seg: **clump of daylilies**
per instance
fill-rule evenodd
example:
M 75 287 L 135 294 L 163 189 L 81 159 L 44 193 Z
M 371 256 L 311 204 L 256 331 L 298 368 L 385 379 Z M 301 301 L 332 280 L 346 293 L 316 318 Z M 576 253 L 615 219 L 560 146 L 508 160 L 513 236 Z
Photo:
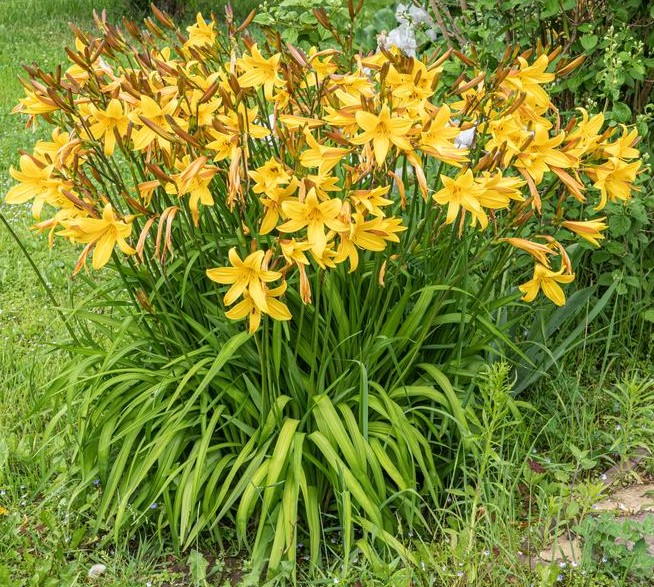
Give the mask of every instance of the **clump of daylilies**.
M 37 228 L 84 246 L 75 270 L 83 268 L 90 254 L 94 270 L 122 259 L 115 247 L 132 263 L 165 263 L 189 241 L 213 242 L 205 275 L 226 289 L 223 300 L 229 319 L 248 319 L 249 331 L 256 331 L 264 314 L 281 321 L 292 318 L 283 296 L 293 287 L 305 304 L 311 303 L 311 273 L 346 263 L 353 272 L 371 252 L 391 257 L 391 251 L 411 251 L 410 243 L 401 243 L 402 234 L 418 216 L 435 219 L 429 231 L 444 238 L 443 225 L 452 225 L 455 238 L 474 230 L 488 233 L 490 242 L 522 250 L 535 259 L 533 278 L 519 286 L 528 302 L 541 291 L 558 306 L 566 301 L 561 285 L 574 280 L 574 271 L 562 242 L 575 234 L 596 246 L 603 237 L 606 216 L 586 217 L 610 201 L 629 199 L 640 167 L 636 130 L 604 128 L 604 116 L 580 112 L 565 124 L 552 105 L 545 86 L 578 64 L 559 62 L 557 74 L 551 72 L 556 53 L 508 54 L 495 72 L 480 71 L 465 56 L 450 52 L 420 59 L 385 50 L 347 60 L 337 50 L 309 50 L 255 43 L 230 23 L 223 34 L 214 19 L 201 16 L 183 34 L 168 16 L 156 10 L 143 31 L 128 23 L 126 32 L 98 17 L 99 37 L 76 31 L 76 47 L 67 52 L 72 65 L 53 74 L 27 67 L 26 95 L 15 110 L 28 115 L 30 125 L 44 120 L 53 125 L 52 141 L 38 141 L 32 154 L 24 153 L 5 201 L 15 204 L 31 201 Z M 457 62 L 462 72 L 453 85 L 442 81 L 446 60 Z

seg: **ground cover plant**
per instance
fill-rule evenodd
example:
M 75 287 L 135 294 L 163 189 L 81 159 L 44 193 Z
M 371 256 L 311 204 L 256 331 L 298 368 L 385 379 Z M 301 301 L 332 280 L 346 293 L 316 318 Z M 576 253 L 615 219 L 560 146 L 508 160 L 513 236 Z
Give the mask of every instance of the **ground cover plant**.
M 199 19 L 175 39 L 164 16 L 136 35 L 142 45 L 121 59 L 123 31 L 104 23 L 105 47 L 90 32 L 78 33 L 79 42 L 54 95 L 32 83 L 20 108 L 36 119 L 34 98 L 53 110 L 41 118 L 58 122 L 62 132 L 42 140 L 13 175 L 52 167 L 36 199 L 45 201 L 41 227 L 85 245 L 78 263 L 113 269 L 89 303 L 75 312 L 97 324 L 78 333 L 77 356 L 50 392 L 55 404 L 67 406 L 77 436 L 78 492 L 77 510 L 101 512 L 100 530 L 126 536 L 136 527 L 189 549 L 208 529 L 227 550 L 233 541 L 248 547 L 252 573 L 292 578 L 302 539 L 310 572 L 320 575 L 335 553 L 341 567 L 336 578 L 360 575 L 372 581 L 445 580 L 461 582 L 519 573 L 516 568 L 492 569 L 472 562 L 489 527 L 477 521 L 492 504 L 484 486 L 468 481 L 458 459 L 469 454 L 470 477 L 491 478 L 503 434 L 528 406 L 510 399 L 507 371 L 478 376 L 481 366 L 508 349 L 526 355 L 510 338 L 519 296 L 535 297 L 540 288 L 558 304 L 565 298 L 557 282 L 571 281 L 572 264 L 562 243 L 579 232 L 599 241 L 604 221 L 584 225 L 580 198 L 627 198 L 638 167 L 628 130 L 601 131 L 601 116 L 572 121 L 565 134 L 557 132 L 555 113 L 537 99 L 550 76 L 548 54 L 509 56 L 502 69 L 486 76 L 473 68 L 454 85 L 441 79 L 467 64 L 449 56 L 422 63 L 391 52 L 357 63 L 330 52 L 317 55 L 274 46 L 248 43 L 229 66 L 212 20 Z M 463 533 L 437 521 L 447 495 L 455 496 Z M 546 133 L 520 134 L 520 116 L 532 116 Z M 144 110 L 145 96 L 169 110 L 153 121 Z M 430 546 L 433 535 L 451 537 L 452 551 Z M 44 88 L 52 82 L 43 69 L 32 68 L 32 79 Z M 194 556 L 194 579 L 201 585 L 205 558 Z M 29 179 L 8 192 L 9 200 L 23 199 Z M 497 531 L 506 545 L 517 539 L 509 525 Z M 626 171 L 623 179 L 610 178 L 609 164 Z M 329 194 L 330 182 L 344 189 L 347 198 Z M 456 182 L 473 191 L 474 198 L 463 199 Z M 203 107 L 218 124 L 201 124 Z M 477 137 L 466 147 L 461 142 L 464 130 Z M 360 571 L 355 560 L 364 555 L 370 566 Z M 246 270 L 255 276 L 238 283 Z

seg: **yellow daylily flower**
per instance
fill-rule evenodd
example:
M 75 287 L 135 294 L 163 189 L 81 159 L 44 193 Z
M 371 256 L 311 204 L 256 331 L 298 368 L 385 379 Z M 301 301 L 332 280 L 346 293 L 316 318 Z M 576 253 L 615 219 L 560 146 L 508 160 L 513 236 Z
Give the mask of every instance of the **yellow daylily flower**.
M 189 34 L 188 40 L 184 43 L 184 47 L 196 47 L 209 46 L 213 44 L 216 38 L 216 32 L 214 29 L 214 22 L 212 21 L 207 22 L 199 11 L 196 17 L 196 24 L 187 27 L 186 29 Z
M 31 115 L 47 114 L 59 110 L 59 108 L 53 100 L 47 96 L 31 91 L 26 91 L 26 96 L 20 100 L 17 106 L 11 111 L 14 113 L 25 113 Z
M 39 219 L 44 203 L 48 202 L 54 205 L 59 198 L 63 189 L 72 189 L 72 182 L 53 176 L 54 164 L 46 165 L 29 155 L 25 154 L 20 156 L 20 171 L 10 167 L 10 175 L 20 183 L 12 187 L 6 194 L 5 201 L 9 204 L 21 204 L 33 200 L 32 213 L 34 218 Z
M 488 131 L 491 137 L 486 143 L 484 147 L 486 151 L 491 151 L 495 149 L 501 150 L 504 154 L 504 166 L 508 165 L 512 158 L 521 151 L 521 147 L 530 139 L 531 135 L 516 112 L 511 115 L 492 118 L 488 124 Z
M 259 139 L 264 138 L 270 135 L 270 130 L 264 126 L 255 124 L 259 117 L 258 111 L 258 107 L 248 108 L 245 102 L 241 102 L 237 108 L 231 108 L 224 114 L 220 114 L 216 116 L 217 120 L 224 126 L 226 130 L 235 134 L 244 133 L 253 138 Z
M 348 153 L 347 149 L 321 145 L 313 136 L 309 130 L 305 130 L 304 134 L 309 149 L 302 151 L 299 158 L 300 162 L 303 167 L 310 168 L 319 167 L 319 174 L 326 174 L 338 164 Z
M 264 87 L 264 94 L 267 100 L 273 100 L 273 91 L 275 87 L 279 87 L 284 85 L 284 81 L 278 77 L 279 64 L 281 57 L 280 52 L 266 59 L 262 56 L 256 44 L 254 44 L 250 50 L 251 56 L 245 55 L 236 62 L 237 68 L 243 72 L 238 78 L 239 85 L 244 88 L 255 87 L 255 88 Z
M 600 190 L 601 194 L 600 204 L 594 209 L 599 210 L 604 208 L 608 200 L 614 201 L 618 199 L 622 201 L 627 201 L 631 196 L 633 185 L 641 166 L 640 160 L 630 163 L 611 157 L 608 161 L 599 166 L 593 167 L 587 170 L 588 175 L 595 178 L 594 187 Z
M 128 116 L 123 109 L 122 101 L 112 98 L 104 111 L 91 104 L 89 106 L 91 117 L 91 125 L 89 129 L 90 134 L 95 138 L 102 141 L 105 155 L 110 156 L 113 154 L 116 142 L 116 133 L 121 137 L 126 134 L 129 122 Z
M 307 186 L 313 187 L 319 200 L 329 200 L 331 197 L 328 192 L 338 192 L 343 189 L 338 184 L 339 178 L 319 171 L 317 175 L 312 174 L 305 176 L 305 182 Z
M 588 153 L 592 153 L 597 147 L 601 136 L 599 133 L 604 123 L 605 118 L 602 112 L 590 118 L 587 111 L 583 108 L 576 108 L 581 112 L 582 118 L 571 131 L 566 134 L 565 140 L 567 145 L 566 152 L 578 157 Z
M 555 79 L 555 74 L 549 73 L 545 71 L 549 65 L 549 59 L 547 55 L 543 53 L 536 60 L 533 64 L 529 65 L 527 61 L 522 57 L 518 57 L 519 68 L 512 70 L 502 83 L 502 87 L 506 88 L 511 91 L 523 92 L 526 96 L 526 100 L 538 108 L 545 109 L 551 104 L 547 93 L 540 85 L 551 82 Z
M 399 99 L 403 105 L 407 105 L 428 99 L 434 92 L 434 81 L 437 75 L 442 72 L 442 68 L 438 67 L 428 69 L 426 65 L 417 59 L 412 58 L 411 70 L 406 73 L 399 72 L 394 65 L 390 65 L 385 81 L 392 89 L 394 100 Z
M 385 215 L 381 208 L 383 206 L 387 206 L 393 203 L 393 201 L 383 197 L 390 191 L 390 185 L 385 186 L 379 186 L 375 188 L 366 190 L 355 190 L 350 193 L 348 197 L 354 205 L 357 212 L 368 213 L 382 218 Z
M 576 158 L 571 154 L 562 153 L 557 147 L 564 141 L 565 133 L 560 133 L 556 136 L 550 138 L 547 127 L 537 123 L 534 128 L 531 140 L 518 151 L 514 164 L 516 168 L 524 169 L 534 181 L 536 185 L 541 184 L 545 172 L 549 171 L 551 166 L 563 169 L 571 167 L 577 163 Z
M 333 74 L 330 79 L 337 87 L 350 96 L 360 104 L 362 96 L 367 97 L 373 97 L 376 93 L 374 85 L 366 74 L 360 68 L 356 71 L 349 74 Z
M 56 127 L 51 134 L 52 141 L 37 141 L 33 152 L 35 158 L 41 161 L 54 164 L 55 168 L 64 171 L 74 163 L 76 156 L 79 162 L 85 159 L 81 152 L 82 145 L 81 141 L 73 137 L 72 133 L 62 131 L 60 127 Z
M 629 133 L 627 128 L 623 125 L 623 132 L 622 136 L 612 143 L 603 143 L 601 146 L 605 154 L 609 157 L 613 157 L 621 159 L 635 159 L 640 157 L 640 151 L 634 147 L 638 142 L 640 138 L 636 129 L 634 129 Z
M 337 71 L 338 67 L 332 60 L 336 51 L 328 49 L 318 52 L 317 48 L 312 46 L 309 50 L 307 57 L 307 62 L 310 68 L 306 75 L 304 82 L 305 87 L 309 88 L 321 83 L 327 77 Z M 320 57 L 326 57 L 321 61 Z
M 234 151 L 238 146 L 239 141 L 237 134 L 227 134 L 221 133 L 210 127 L 209 132 L 210 137 L 214 139 L 206 144 L 205 148 L 216 151 L 216 155 L 212 158 L 215 162 L 224 161 L 222 160 L 233 158 Z
M 269 233 L 275 228 L 280 217 L 282 203 L 291 198 L 299 186 L 299 182 L 294 176 L 288 186 L 284 187 L 277 187 L 267 190 L 265 198 L 261 198 L 261 202 L 266 211 L 259 230 L 259 234 L 264 235 Z
M 185 129 L 188 124 L 182 119 L 175 116 L 178 106 L 178 101 L 174 98 L 160 105 L 152 98 L 143 94 L 138 105 L 128 116 L 138 127 L 132 134 L 133 148 L 138 151 L 148 149 L 155 140 L 166 153 L 170 150 L 171 143 L 165 135 L 175 135 L 167 116 L 171 116 L 178 126 Z M 153 126 L 158 130 L 154 130 Z M 149 125 L 144 120 L 148 121 Z
M 203 102 L 200 101 L 204 94 L 203 90 L 197 89 L 186 93 L 186 100 L 182 101 L 181 108 L 187 118 L 194 118 L 198 127 L 207 127 L 211 130 L 213 130 L 211 126 L 213 122 L 216 111 L 221 107 L 221 100 L 215 97 Z
M 309 262 L 304 252 L 310 249 L 311 247 L 310 243 L 302 241 L 297 241 L 294 239 L 280 239 L 279 242 L 282 254 L 287 263 L 298 265 L 308 265 Z
M 561 225 L 583 238 L 595 246 L 599 247 L 601 245 L 598 241 L 603 239 L 606 237 L 600 232 L 607 229 L 608 225 L 603 222 L 607 217 L 602 217 L 594 220 L 586 221 L 563 221 Z
M 540 290 L 553 302 L 560 307 L 565 304 L 565 295 L 559 283 L 570 283 L 575 279 L 575 274 L 564 274 L 565 269 L 563 265 L 559 271 L 554 271 L 538 263 L 536 263 L 534 270 L 533 278 L 527 282 L 519 286 L 519 290 L 524 293 L 523 300 L 527 302 L 533 301 Z
M 57 233 L 75 242 L 84 243 L 88 245 L 84 250 L 78 261 L 76 269 L 77 271 L 84 262 L 91 248 L 94 247 L 92 267 L 97 270 L 107 264 L 116 245 L 124 254 L 133 255 L 137 251 L 127 244 L 126 240 L 132 233 L 132 222 L 126 222 L 117 217 L 111 204 L 107 203 L 104 208 L 102 218 L 77 218 L 70 220 L 64 220 L 60 222 L 65 229 Z
M 248 175 L 256 182 L 252 189 L 255 194 L 266 193 L 266 194 L 281 185 L 288 184 L 291 180 L 291 176 L 282 163 L 277 160 L 272 156 L 264 165 L 252 171 L 248 171 Z
M 443 105 L 429 122 L 425 130 L 421 133 L 418 148 L 422 151 L 444 162 L 457 167 L 468 161 L 467 154 L 469 149 L 460 149 L 455 146 L 454 139 L 460 134 L 460 128 L 451 125 L 451 111 L 447 105 Z
M 223 298 L 224 304 L 230 306 L 246 291 L 252 301 L 261 312 L 268 312 L 268 307 L 264 284 L 274 281 L 282 277 L 281 272 L 266 270 L 265 265 L 265 252 L 261 249 L 250 254 L 242 261 L 234 247 L 229 250 L 228 256 L 232 267 L 224 267 L 209 269 L 205 272 L 210 279 L 218 283 L 231 286 Z
M 171 178 L 175 184 L 168 184 L 167 193 L 175 193 L 180 197 L 189 193 L 189 207 L 191 211 L 193 222 L 197 226 L 199 222 L 199 206 L 200 202 L 204 206 L 210 206 L 214 204 L 214 200 L 209 186 L 214 176 L 217 174 L 218 170 L 215 166 L 207 165 L 207 158 L 203 156 L 191 161 L 188 155 L 181 161 L 176 161 L 176 168 L 179 169 L 179 173 L 172 175 Z
M 364 132 L 351 138 L 349 142 L 359 145 L 372 142 L 375 158 L 378 166 L 382 166 L 391 144 L 395 145 L 400 149 L 406 151 L 412 151 L 411 144 L 406 137 L 412 126 L 412 121 L 398 116 L 391 117 L 390 109 L 386 106 L 381 109 L 379 115 L 360 110 L 356 112 L 355 118 L 358 125 Z
M 338 264 L 342 262 L 348 257 L 350 265 L 349 271 L 352 272 L 357 269 L 359 257 L 357 248 L 373 251 L 382 251 L 386 248 L 386 243 L 383 237 L 384 232 L 382 228 L 382 218 L 374 218 L 370 220 L 365 220 L 363 214 L 355 212 L 351 217 L 351 223 L 346 231 L 339 232 L 340 241 L 333 261 Z
M 282 210 L 288 220 L 278 227 L 278 231 L 292 233 L 307 228 L 307 236 L 310 243 L 312 252 L 318 257 L 322 257 L 327 245 L 327 236 L 325 232 L 325 226 L 338 232 L 347 230 L 348 226 L 338 219 L 343 203 L 338 199 L 330 199 L 322 202 L 318 200 L 315 189 L 311 188 L 307 193 L 304 202 L 287 200 L 282 203 Z
M 284 293 L 287 285 L 285 280 L 281 285 L 269 291 L 264 285 L 264 293 L 266 310 L 262 310 L 255 302 L 247 290 L 243 292 L 244 299 L 225 313 L 226 317 L 233 320 L 240 320 L 248 317 L 248 329 L 250 333 L 254 333 L 260 325 L 262 314 L 269 314 L 273 319 L 283 321 L 290 320 L 292 316 L 287 306 L 276 298 Z
M 461 208 L 471 213 L 472 217 L 472 223 L 479 221 L 483 229 L 488 225 L 488 219 L 480 203 L 479 199 L 483 192 L 483 188 L 476 184 L 472 171 L 469 168 L 465 173 L 455 178 L 451 178 L 444 175 L 439 176 L 444 187 L 432 196 L 435 201 L 442 205 L 448 204 L 446 223 L 450 224 L 454 222 Z
M 484 171 L 481 177 L 477 177 L 475 182 L 481 189 L 478 199 L 483 208 L 498 209 L 507 208 L 510 204 L 510 200 L 521 201 L 525 200 L 519 189 L 526 183 L 522 180 L 515 177 L 503 177 L 502 172 L 498 171 L 492 174 L 490 172 Z

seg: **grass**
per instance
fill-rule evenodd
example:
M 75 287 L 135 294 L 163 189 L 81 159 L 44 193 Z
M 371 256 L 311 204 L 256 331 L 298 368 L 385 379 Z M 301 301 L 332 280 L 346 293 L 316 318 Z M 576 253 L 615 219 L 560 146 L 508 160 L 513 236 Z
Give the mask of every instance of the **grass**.
M 599 475 L 612 464 L 630 456 L 638 447 L 654 447 L 654 396 L 651 365 L 630 368 L 628 377 L 613 379 L 610 370 L 589 378 L 594 360 L 561 366 L 561 374 L 525 398 L 531 403 L 517 403 L 510 394 L 511 373 L 500 365 L 488 373 L 476 402 L 481 424 L 474 437 L 476 451 L 460 455 L 463 475 L 453 481 L 442 511 L 433 511 L 434 540 L 421 544 L 408 534 L 399 537 L 420 561 L 420 568 L 410 570 L 400 558 L 353 554 L 346 574 L 339 542 L 326 541 L 325 550 L 332 562 L 313 584 L 390 585 L 557 585 L 598 587 L 624 584 L 618 572 L 602 566 L 601 558 L 582 568 L 543 564 L 533 570 L 525 562 L 561 532 L 573 528 L 603 492 Z M 247 558 L 225 543 L 222 552 L 216 545 L 200 544 L 192 552 L 174 553 L 153 534 L 136 536 L 116 545 L 102 539 L 106 527 L 95 533 L 90 522 L 100 488 L 87 496 L 85 505 L 73 512 L 67 507 L 72 485 L 69 438 L 64 428 L 49 445 L 43 442 L 49 426 L 58 426 L 56 414 L 36 410 L 42 391 L 66 359 L 55 346 L 68 336 L 44 289 L 10 231 L 0 225 L 0 495 L 0 585 L 8 587 L 91 585 L 87 572 L 94 563 L 106 566 L 100 583 L 119 587 L 228 585 L 247 573 Z M 17 163 L 17 152 L 32 147 L 35 137 L 24 129 L 24 121 L 9 111 L 22 95 L 19 64 L 38 61 L 46 70 L 65 60 L 64 48 L 72 39 L 64 21 L 73 13 L 80 28 L 90 27 L 92 9 L 99 4 L 90 0 L 1 0 L 0 27 L 0 193 L 4 194 L 12 182 L 7 169 Z M 0 205 L 0 212 L 22 242 L 62 307 L 85 287 L 70 277 L 77 253 L 59 243 L 54 250 L 44 246 L 44 236 L 32 236 L 30 208 Z M 126 10 L 122 0 L 107 1 L 108 18 L 118 19 Z M 651 457 L 642 464 L 645 471 L 652 470 Z

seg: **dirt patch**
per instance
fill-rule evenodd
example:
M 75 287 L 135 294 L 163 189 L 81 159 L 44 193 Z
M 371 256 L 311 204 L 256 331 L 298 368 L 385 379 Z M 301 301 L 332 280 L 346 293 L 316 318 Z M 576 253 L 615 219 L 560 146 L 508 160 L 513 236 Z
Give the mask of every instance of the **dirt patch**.
M 595 504 L 594 511 L 610 511 L 619 512 L 621 516 L 626 515 L 638 514 L 642 512 L 654 512 L 654 483 L 647 483 L 649 484 L 635 485 L 613 491 L 609 497 Z
M 637 468 L 641 460 L 651 453 L 645 449 L 640 449 L 634 458 L 610 468 L 602 477 L 603 483 L 612 488 L 608 496 L 593 506 L 593 512 L 614 514 L 616 523 L 629 520 L 641 524 L 650 516 L 654 514 L 654 482 L 641 483 L 625 487 L 614 487 L 624 474 Z M 531 558 L 530 563 L 532 567 L 539 563 L 549 564 L 559 562 L 580 562 L 584 545 L 580 538 L 568 531 L 563 534 L 552 544 Z M 647 545 L 648 553 L 654 557 L 654 535 L 645 535 L 641 537 Z M 617 539 L 615 544 L 623 544 L 630 550 L 634 545 L 624 540 Z

